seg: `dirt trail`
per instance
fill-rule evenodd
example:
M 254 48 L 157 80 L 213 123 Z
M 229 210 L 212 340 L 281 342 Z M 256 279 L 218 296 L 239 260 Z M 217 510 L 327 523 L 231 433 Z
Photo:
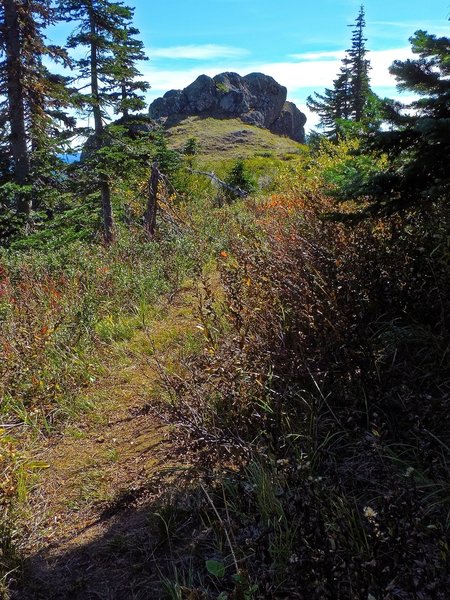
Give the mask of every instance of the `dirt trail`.
M 185 293 L 170 309 L 163 309 L 165 317 L 150 324 L 145 332 L 140 331 L 117 352 L 107 371 L 95 385 L 90 394 L 96 407 L 79 422 L 71 425 L 62 436 L 51 440 L 34 454 L 37 459 L 46 463 L 49 467 L 40 477 L 30 499 L 30 517 L 27 521 L 23 550 L 25 557 L 25 581 L 12 597 L 19 599 L 32 598 L 105 598 L 157 598 L 158 573 L 152 571 L 150 556 L 154 543 L 152 529 L 152 507 L 174 481 L 176 471 L 182 473 L 188 466 L 175 453 L 169 439 L 170 428 L 148 414 L 148 405 L 157 393 L 157 376 L 148 353 L 155 352 L 159 360 L 175 362 L 187 345 L 196 339 L 195 323 L 191 313 L 192 299 Z M 146 595 L 153 586 L 153 595 Z

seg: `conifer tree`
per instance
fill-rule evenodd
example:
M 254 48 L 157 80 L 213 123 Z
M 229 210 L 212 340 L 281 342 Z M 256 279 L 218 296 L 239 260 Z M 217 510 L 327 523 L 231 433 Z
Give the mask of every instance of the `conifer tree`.
M 390 71 L 397 79 L 399 89 L 417 94 L 419 98 L 405 106 L 397 102 L 390 101 L 385 103 L 386 120 L 391 124 L 391 130 L 381 131 L 368 138 L 365 150 L 377 150 L 387 155 L 389 159 L 389 167 L 369 182 L 367 191 L 377 202 L 377 206 L 384 206 L 390 210 L 413 204 L 421 204 L 427 201 L 450 198 L 450 172 L 449 167 L 450 145 L 450 37 L 437 37 L 419 29 L 411 39 L 412 50 L 419 58 L 393 62 Z
M 30 162 L 27 143 L 25 116 L 25 97 L 22 56 L 23 46 L 20 18 L 20 5 L 14 0 L 4 0 L 2 8 L 2 27 L 0 40 L 4 57 L 1 67 L 2 83 L 2 91 L 6 94 L 7 102 L 6 110 L 9 129 L 9 144 L 12 160 L 12 170 L 14 183 L 23 189 L 16 195 L 17 213 L 28 215 L 31 210 L 31 200 L 28 194 L 24 193 L 23 188 L 29 183 L 30 167 Z
M 68 40 L 68 47 L 88 46 L 89 52 L 88 56 L 77 61 L 80 79 L 88 81 L 89 93 L 80 93 L 78 97 L 80 105 L 92 113 L 94 122 L 94 147 L 97 151 L 106 145 L 105 122 L 108 117 L 108 110 L 112 108 L 125 114 L 141 106 L 137 90 L 143 90 L 147 87 L 134 81 L 139 74 L 135 66 L 135 61 L 143 58 L 142 44 L 133 38 L 138 31 L 130 26 L 134 11 L 120 2 L 112 2 L 108 0 L 62 0 L 61 7 L 68 21 L 78 21 L 78 27 Z M 102 213 L 105 240 L 108 244 L 113 238 L 113 217 L 109 177 L 101 165 L 98 170 L 98 182 L 101 195 Z
M 142 110 L 146 107 L 146 103 L 143 94 L 150 88 L 150 84 L 139 79 L 141 74 L 136 66 L 136 62 L 147 60 L 149 58 L 145 55 L 143 42 L 134 37 L 139 34 L 139 30 L 133 27 L 130 22 L 124 29 L 125 36 L 123 42 L 113 50 L 113 55 L 110 61 L 110 74 L 105 67 L 107 86 L 110 90 L 110 100 L 114 107 L 114 112 L 122 115 L 123 118 L 127 118 L 130 113 Z
M 333 83 L 333 88 L 329 88 L 325 89 L 324 94 L 315 93 L 314 97 L 310 96 L 307 101 L 308 108 L 319 115 L 321 126 L 328 131 L 330 135 L 337 136 L 337 125 L 340 119 L 349 119 L 351 114 L 350 75 L 350 71 L 349 67 L 350 61 L 348 58 L 344 58 L 342 62 L 340 73 Z
M 49 57 L 56 61 L 66 61 L 66 55 L 61 48 L 46 44 L 44 31 L 46 27 L 55 22 L 56 16 L 51 0 L 4 0 L 0 8 L 0 17 L 2 25 L 0 31 L 0 50 L 3 60 L 0 64 L 0 94 L 4 99 L 0 111 L 0 119 L 4 122 L 8 140 L 4 138 L 0 141 L 5 149 L 5 159 L 2 165 L 2 181 L 12 180 L 16 187 L 16 207 L 19 214 L 29 215 L 32 207 L 32 202 L 36 203 L 36 187 L 41 175 L 44 157 L 46 162 L 59 151 L 54 142 L 59 134 L 58 122 L 73 126 L 73 120 L 68 117 L 65 112 L 69 99 L 66 88 L 67 78 L 54 75 L 43 65 L 43 56 Z
M 370 88 L 369 78 L 370 62 L 366 59 L 367 51 L 365 45 L 366 39 L 364 35 L 365 20 L 364 7 L 361 6 L 357 18 L 353 27 L 351 48 L 347 50 L 339 73 L 333 84 L 333 88 L 325 90 L 324 94 L 316 93 L 308 98 L 307 103 L 309 109 L 319 115 L 321 125 L 330 137 L 337 137 L 346 121 L 361 122 L 365 115 L 365 110 L 370 98 L 374 96 Z
M 339 75 L 334 81 L 334 85 L 335 115 L 335 120 L 340 119 L 348 119 L 351 117 L 352 105 L 352 86 L 351 63 L 350 59 L 348 57 L 344 57 Z
M 350 116 L 354 121 L 359 122 L 363 118 L 364 110 L 370 92 L 369 77 L 368 73 L 370 68 L 370 64 L 366 57 L 367 51 L 365 47 L 366 38 L 364 37 L 365 19 L 364 8 L 362 4 L 356 20 L 352 34 L 352 47 L 347 51 L 349 64 L 350 82 L 349 92 L 350 94 Z

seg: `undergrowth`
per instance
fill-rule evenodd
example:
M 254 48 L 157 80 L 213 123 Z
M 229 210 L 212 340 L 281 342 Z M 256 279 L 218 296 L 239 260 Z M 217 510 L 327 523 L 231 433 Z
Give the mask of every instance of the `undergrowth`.
M 161 397 L 152 409 L 174 426 L 174 437 L 200 474 L 155 511 L 151 520 L 158 537 L 155 549 L 132 549 L 161 574 L 162 594 L 169 598 L 250 600 L 268 598 L 360 600 L 446 599 L 450 582 L 448 520 L 450 508 L 449 469 L 449 286 L 448 205 L 439 201 L 427 209 L 347 224 L 327 219 L 327 215 L 360 209 L 341 184 L 350 176 L 358 185 L 374 168 L 367 159 L 353 159 L 354 141 L 279 166 L 272 161 L 265 181 L 262 156 L 244 163 L 258 179 L 259 191 L 244 202 L 218 203 L 218 190 L 202 175 L 178 172 L 166 196 L 157 238 L 151 243 L 143 238 L 137 218 L 142 212 L 143 182 L 120 192 L 126 197 L 130 232 L 123 231 L 109 249 L 87 241 L 33 249 L 29 239 L 21 250 L 0 256 L 0 366 L 2 402 L 1 463 L 4 484 L 0 490 L 2 514 L 1 578 L 15 567 L 16 512 L 25 493 L 27 473 L 40 468 L 21 453 L 19 432 L 48 433 L 90 406 L 85 392 L 100 373 L 114 342 L 125 343 L 150 319 L 159 296 L 179 290 L 186 281 L 198 281 L 197 325 L 204 335 L 203 350 L 196 342 L 177 365 L 150 357 L 161 371 Z M 216 171 L 220 177 L 230 176 L 232 166 L 223 163 Z M 348 202 L 335 203 L 343 193 Z
M 211 482 L 196 512 L 197 525 L 187 531 L 201 546 L 190 556 L 190 577 L 184 577 L 183 556 L 173 556 L 178 578 L 191 583 L 178 588 L 180 598 L 333 598 L 348 599 L 447 598 L 449 581 L 449 402 L 450 382 L 448 205 L 439 201 L 427 209 L 363 221 L 351 226 L 323 219 L 337 206 L 320 191 L 330 185 L 313 165 L 310 172 L 296 178 L 289 189 L 254 207 L 254 218 L 265 234 L 234 239 L 219 255 L 220 291 L 204 279 L 199 296 L 199 321 L 205 335 L 205 352 L 185 364 L 182 378 L 163 373 L 167 399 L 159 408 L 176 424 Z
M 18 565 L 14 542 L 17 536 L 17 522 L 26 499 L 29 474 L 46 466 L 33 463 L 26 450 L 32 440 L 60 431 L 64 424 L 76 421 L 83 412 L 96 410 L 90 391 L 104 376 L 105 368 L 114 360 L 114 344 L 129 341 L 140 330 L 144 330 L 152 319 L 159 300 L 177 293 L 196 276 L 234 233 L 233 213 L 245 221 L 245 206 L 226 206 L 212 210 L 208 184 L 201 180 L 180 177 L 178 194 L 169 189 L 161 200 L 157 236 L 150 243 L 144 235 L 139 218 L 145 188 L 138 181 L 125 200 L 130 203 L 129 224 L 118 224 L 116 243 L 106 248 L 93 239 L 72 239 L 71 229 L 67 237 L 64 228 L 54 226 L 53 236 L 43 235 L 39 229 L 15 243 L 14 248 L 0 252 L 0 451 L 1 555 L 0 579 Z M 223 227 L 223 220 L 233 225 Z

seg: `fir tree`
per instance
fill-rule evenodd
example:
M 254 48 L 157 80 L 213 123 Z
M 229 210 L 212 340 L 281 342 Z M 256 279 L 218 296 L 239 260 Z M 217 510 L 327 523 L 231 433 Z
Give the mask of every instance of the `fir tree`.
M 135 66 L 135 61 L 143 58 L 142 44 L 133 38 L 138 31 L 130 26 L 134 11 L 120 2 L 112 2 L 108 0 L 62 0 L 62 8 L 67 20 L 78 22 L 78 28 L 68 39 L 68 47 L 88 46 L 89 56 L 77 61 L 80 79 L 88 81 L 89 93 L 80 93 L 78 99 L 80 106 L 92 113 L 94 121 L 94 148 L 99 150 L 106 145 L 105 125 L 109 108 L 127 114 L 129 110 L 134 110 L 141 107 L 141 99 L 136 92 L 145 90 L 147 86 L 135 81 L 139 74 Z M 100 164 L 97 170 L 99 190 L 101 194 L 102 214 L 105 240 L 108 244 L 113 238 L 113 217 L 109 177 Z M 101 163 L 101 152 L 98 156 Z
M 150 84 L 139 79 L 141 75 L 136 66 L 136 62 L 141 61 L 148 60 L 145 54 L 143 42 L 133 37 L 139 34 L 139 30 L 128 24 L 124 30 L 124 41 L 114 49 L 110 62 L 110 74 L 106 66 L 105 70 L 107 85 L 110 90 L 110 101 L 114 108 L 114 113 L 121 114 L 124 119 L 129 117 L 130 112 L 134 112 L 142 110 L 146 107 L 146 103 L 143 94 L 150 88 Z
M 346 122 L 362 122 L 366 114 L 366 108 L 369 102 L 369 98 L 374 96 L 369 83 L 369 76 L 370 62 L 366 59 L 367 51 L 364 43 L 368 40 L 364 37 L 365 17 L 363 5 L 353 26 L 352 40 L 352 47 L 346 51 L 339 74 L 333 83 L 333 88 L 327 88 L 323 94 L 316 93 L 308 98 L 307 103 L 308 108 L 320 116 L 320 126 L 324 128 L 327 135 L 333 138 L 337 137 L 341 131 L 346 130 Z
M 56 160 L 61 130 L 58 123 L 64 127 L 74 124 L 64 111 L 70 101 L 66 87 L 67 79 L 53 74 L 43 66 L 43 57 L 49 57 L 56 61 L 68 61 L 62 48 L 46 44 L 44 30 L 57 19 L 51 0 L 31 1 L 25 0 L 5 0 L 0 9 L 2 24 L 0 32 L 0 50 L 4 59 L 0 64 L 0 93 L 5 99 L 1 107 L 0 119 L 4 122 L 8 139 L 3 138 L 0 142 L 5 150 L 5 158 L 1 165 L 3 182 L 10 180 L 16 185 L 16 207 L 19 214 L 29 215 L 33 204 L 36 208 L 42 176 L 50 160 Z
M 370 63 L 366 58 L 367 51 L 365 47 L 366 38 L 364 37 L 365 19 L 364 7 L 361 5 L 360 10 L 353 29 L 352 36 L 352 46 L 347 52 L 348 56 L 350 79 L 349 91 L 350 97 L 350 116 L 354 121 L 359 122 L 363 117 L 364 111 L 370 91 L 369 76 Z
M 307 105 L 310 110 L 317 113 L 320 118 L 320 124 L 332 138 L 338 134 L 339 120 L 344 119 L 349 119 L 351 115 L 350 72 L 349 66 L 351 61 L 347 58 L 343 58 L 341 69 L 339 74 L 333 83 L 333 88 L 329 88 L 325 89 L 324 94 L 315 93 L 314 97 L 310 96 L 307 101 Z
M 335 109 L 335 121 L 338 119 L 343 119 L 347 120 L 351 117 L 352 105 L 352 87 L 351 62 L 349 58 L 345 57 L 342 61 L 342 65 L 338 77 L 335 79 L 333 93 L 334 91 Z
M 366 150 L 376 150 L 388 155 L 390 167 L 369 182 L 367 193 L 377 200 L 376 207 L 384 206 L 390 210 L 437 199 L 450 197 L 450 172 L 448 167 L 450 152 L 450 38 L 431 35 L 424 31 L 418 30 L 411 39 L 412 50 L 419 58 L 393 62 L 390 70 L 397 80 L 399 89 L 413 92 L 421 97 L 406 106 L 394 101 L 385 102 L 386 120 L 392 125 L 389 131 L 381 131 L 369 137 L 366 144 Z
M 7 98 L 6 103 L 7 119 L 9 127 L 9 147 L 12 159 L 11 169 L 14 183 L 22 189 L 16 195 L 16 207 L 19 214 L 29 215 L 31 208 L 31 198 L 22 190 L 29 183 L 30 169 L 30 162 L 28 150 L 25 117 L 25 95 L 22 56 L 23 48 L 23 39 L 21 31 L 20 14 L 20 7 L 15 0 L 4 0 L 2 8 L 3 13 L 2 28 L 0 41 L 5 58 L 1 65 L 2 89 Z

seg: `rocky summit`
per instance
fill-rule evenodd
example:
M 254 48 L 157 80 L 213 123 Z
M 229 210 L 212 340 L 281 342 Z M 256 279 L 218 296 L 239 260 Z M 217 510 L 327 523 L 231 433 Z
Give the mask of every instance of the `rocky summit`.
M 239 118 L 245 123 L 268 129 L 274 133 L 286 136 L 301 143 L 305 142 L 304 126 L 307 118 L 292 102 L 286 102 L 287 89 L 275 81 L 272 77 L 259 73 L 252 73 L 243 77 L 236 73 L 226 72 L 213 77 L 202 75 L 183 90 L 171 90 L 162 97 L 155 100 L 150 106 L 149 112 L 152 119 L 165 121 L 168 126 L 188 116 L 197 115 L 221 119 L 228 118 Z

